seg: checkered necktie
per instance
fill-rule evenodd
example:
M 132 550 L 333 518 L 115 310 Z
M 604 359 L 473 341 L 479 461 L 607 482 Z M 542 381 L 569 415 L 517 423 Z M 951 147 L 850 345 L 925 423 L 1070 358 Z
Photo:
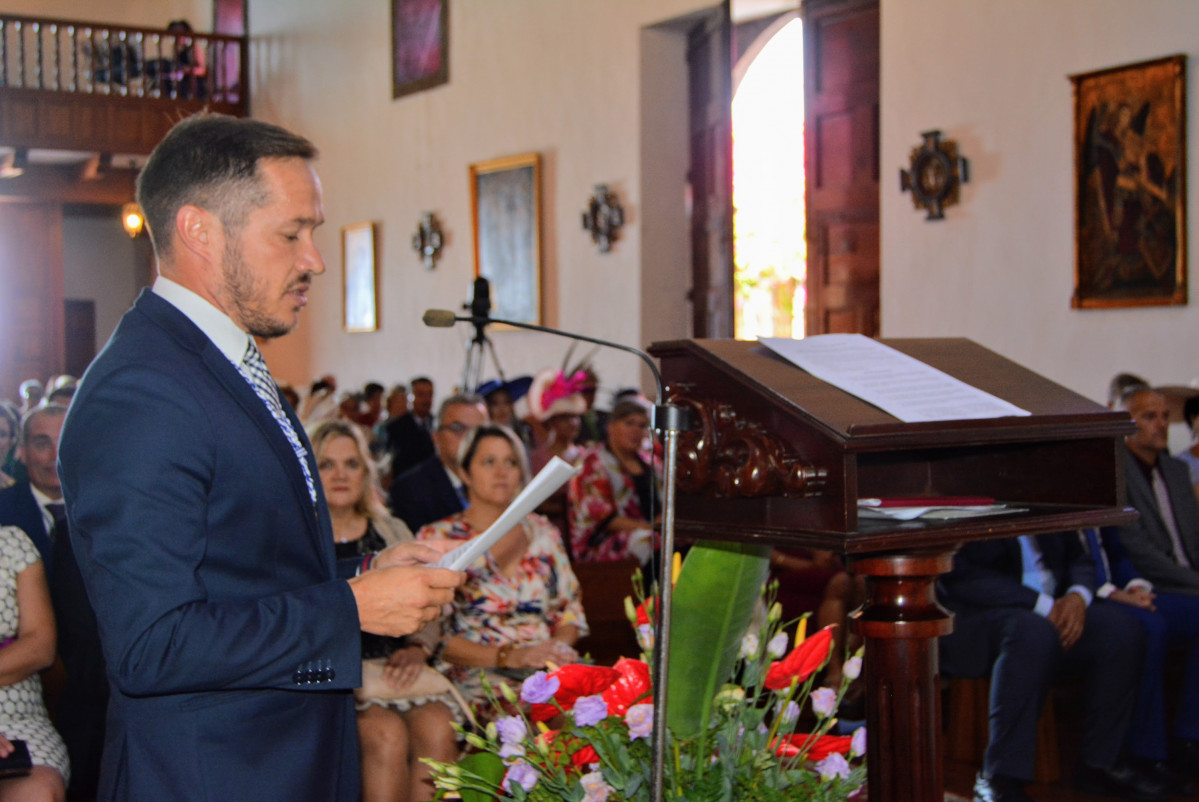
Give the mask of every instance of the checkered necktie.
M 271 376 L 260 351 L 252 339 L 248 345 L 242 364 L 238 366 L 239 371 L 251 385 L 258 396 L 263 401 L 283 432 L 294 451 L 301 467 L 312 503 L 316 505 L 316 491 L 306 458 L 307 452 L 282 408 L 275 383 Z

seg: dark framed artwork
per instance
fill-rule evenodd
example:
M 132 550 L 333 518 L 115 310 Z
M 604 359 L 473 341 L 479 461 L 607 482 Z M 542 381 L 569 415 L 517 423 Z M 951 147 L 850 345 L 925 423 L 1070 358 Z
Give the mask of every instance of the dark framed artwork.
M 342 227 L 343 261 L 343 280 L 344 294 L 343 319 L 345 331 L 351 333 L 376 331 L 378 327 L 376 232 L 374 222 L 361 222 Z
M 1074 309 L 1186 304 L 1186 208 L 1185 55 L 1178 55 L 1071 76 L 1074 93 L 1075 157 L 1075 291 L 1071 302 Z
M 540 325 L 542 314 L 541 211 L 541 159 L 539 153 L 529 153 L 470 165 L 470 177 L 476 275 L 489 279 L 494 317 Z
M 448 0 L 392 0 L 393 84 L 393 99 L 434 87 L 448 82 Z

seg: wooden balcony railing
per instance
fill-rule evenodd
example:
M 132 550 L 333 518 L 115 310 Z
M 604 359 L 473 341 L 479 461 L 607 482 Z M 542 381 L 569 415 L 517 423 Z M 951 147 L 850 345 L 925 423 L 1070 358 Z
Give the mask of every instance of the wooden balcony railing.
M 134 132 L 110 130 L 113 126 L 128 129 L 135 116 L 174 120 L 205 107 L 230 114 L 245 115 L 247 107 L 248 52 L 245 37 L 180 32 L 93 22 L 0 14 L 0 145 L 53 148 L 78 146 L 81 138 L 95 143 L 90 149 L 132 153 L 147 152 L 164 132 L 162 124 L 136 123 L 155 129 Z M 132 145 L 135 138 L 138 143 L 130 150 L 120 150 L 121 143 Z

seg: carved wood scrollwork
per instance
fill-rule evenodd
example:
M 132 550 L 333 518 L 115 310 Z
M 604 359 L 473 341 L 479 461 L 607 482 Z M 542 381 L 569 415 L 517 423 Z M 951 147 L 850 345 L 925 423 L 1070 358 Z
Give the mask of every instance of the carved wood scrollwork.
M 777 495 L 815 496 L 821 493 L 828 471 L 805 462 L 793 455 L 759 423 L 742 419 L 731 405 L 710 399 L 694 399 L 677 388 L 668 388 L 668 403 L 688 408 L 697 427 L 679 434 L 678 457 L 678 487 L 683 492 L 708 494 L 720 497 L 759 497 Z

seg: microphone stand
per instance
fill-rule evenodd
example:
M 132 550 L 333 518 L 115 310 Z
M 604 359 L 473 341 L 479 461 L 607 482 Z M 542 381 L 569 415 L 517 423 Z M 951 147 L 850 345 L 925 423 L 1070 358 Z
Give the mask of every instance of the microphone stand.
M 670 635 L 677 469 L 678 434 L 688 428 L 686 409 L 664 403 L 664 386 L 659 369 L 650 356 L 640 349 L 592 337 L 533 324 L 489 317 L 463 316 L 441 313 L 442 319 L 430 310 L 423 319 L 427 326 L 450 325 L 454 322 L 471 322 L 480 333 L 488 323 L 496 323 L 565 337 L 620 350 L 636 355 L 649 366 L 656 384 L 657 397 L 654 409 L 654 426 L 662 432 L 664 451 L 662 538 L 661 558 L 659 562 L 659 603 L 655 605 L 655 637 L 652 672 L 654 693 L 653 710 L 653 758 L 651 784 L 652 802 L 664 802 L 665 762 L 669 757 L 666 740 L 667 683 L 669 670 Z

